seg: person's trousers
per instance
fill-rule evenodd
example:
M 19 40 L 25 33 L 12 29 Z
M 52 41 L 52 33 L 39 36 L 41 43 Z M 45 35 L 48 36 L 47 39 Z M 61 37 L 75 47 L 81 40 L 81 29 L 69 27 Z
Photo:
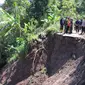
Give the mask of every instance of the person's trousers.
M 70 28 L 70 33 L 72 33 L 73 27 L 72 25 Z
M 82 33 L 85 33 L 85 26 L 82 26 Z
M 69 26 L 66 26 L 65 31 L 65 33 L 68 33 L 69 29 Z

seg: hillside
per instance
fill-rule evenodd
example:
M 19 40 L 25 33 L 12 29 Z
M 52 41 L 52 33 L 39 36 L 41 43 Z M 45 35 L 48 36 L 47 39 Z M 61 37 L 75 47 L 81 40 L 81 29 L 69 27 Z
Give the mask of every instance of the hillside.
M 5 85 L 84 85 L 85 81 L 85 50 L 85 39 L 81 37 L 75 37 L 63 35 L 57 34 L 52 34 L 54 35 L 49 35 L 43 40 L 36 40 L 32 42 L 35 44 L 32 44 L 30 52 L 25 58 L 26 59 L 22 59 L 12 62 L 4 67 L 0 74 L 0 83 L 1 83 Z

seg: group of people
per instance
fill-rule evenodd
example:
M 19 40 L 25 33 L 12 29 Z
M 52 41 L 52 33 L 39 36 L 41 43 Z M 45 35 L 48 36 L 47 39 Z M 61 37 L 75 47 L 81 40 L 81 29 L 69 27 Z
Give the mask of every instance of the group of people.
M 73 19 L 69 18 L 71 17 L 66 17 L 65 19 L 61 18 L 60 21 L 60 30 L 64 32 L 62 33 L 70 33 L 71 34 L 73 30 L 74 27 L 74 31 L 75 29 L 77 33 L 78 31 L 78 34 L 80 30 L 82 32 L 79 34 L 85 33 L 85 19 L 81 20 L 83 19 L 79 20 L 78 18 L 73 24 Z
M 79 20 L 77 19 L 75 22 L 74 26 L 76 27 L 74 27 L 77 33 L 78 32 L 81 30 L 81 34 L 85 33 L 85 19 L 81 20 L 83 19 Z

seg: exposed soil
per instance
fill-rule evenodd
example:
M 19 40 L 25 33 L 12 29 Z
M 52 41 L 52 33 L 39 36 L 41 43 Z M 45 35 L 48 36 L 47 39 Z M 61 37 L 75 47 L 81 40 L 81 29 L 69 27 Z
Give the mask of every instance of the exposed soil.
M 58 34 L 54 34 L 52 35 L 48 35 L 47 38 L 46 38 L 42 40 L 34 41 L 31 47 L 31 50 L 29 54 L 23 59 L 18 60 L 11 63 L 5 66 L 2 71 L 0 75 L 0 83 L 4 84 L 5 85 L 85 85 L 85 39 L 81 37 L 63 36 Z

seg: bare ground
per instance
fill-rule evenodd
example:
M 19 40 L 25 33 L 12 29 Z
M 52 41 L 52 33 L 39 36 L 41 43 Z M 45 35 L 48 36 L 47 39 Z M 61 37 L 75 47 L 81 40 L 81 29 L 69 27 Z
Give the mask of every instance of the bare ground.
M 21 59 L 17 61 L 11 63 L 6 66 L 5 67 L 2 71 L 0 75 L 0 83 L 1 83 L 5 85 L 85 85 L 85 41 L 84 36 L 79 35 L 77 36 L 74 34 L 69 36 L 65 34 L 66 35 L 58 34 L 54 34 L 52 35 L 48 35 L 48 36 L 45 40 L 40 42 L 41 41 L 34 42 L 36 43 L 32 45 L 32 49 L 33 48 L 30 52 L 24 59 Z

